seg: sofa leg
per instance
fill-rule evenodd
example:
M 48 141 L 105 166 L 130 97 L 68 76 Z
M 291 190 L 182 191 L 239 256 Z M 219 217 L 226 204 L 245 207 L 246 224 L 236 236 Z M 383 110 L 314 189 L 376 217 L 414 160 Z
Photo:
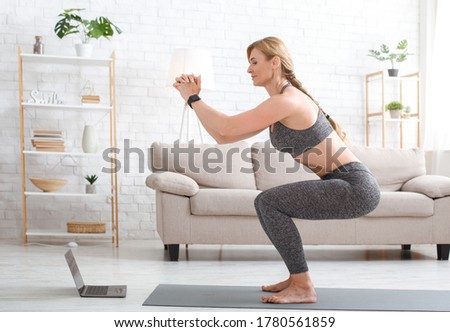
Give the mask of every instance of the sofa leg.
M 409 244 L 402 244 L 401 247 L 402 250 L 411 250 L 411 245 Z
M 166 246 L 168 246 L 169 256 L 169 257 L 171 261 L 178 261 L 179 255 L 179 244 L 170 244 Z
M 437 259 L 440 260 L 448 260 L 449 258 L 450 244 L 437 244 Z

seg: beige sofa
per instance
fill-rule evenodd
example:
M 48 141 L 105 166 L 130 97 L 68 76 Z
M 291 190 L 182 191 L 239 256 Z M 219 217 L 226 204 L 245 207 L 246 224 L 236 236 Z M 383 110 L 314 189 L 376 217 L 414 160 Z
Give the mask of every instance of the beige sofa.
M 293 160 L 288 154 L 278 152 L 265 141 L 250 145 L 244 142 L 222 145 L 165 144 L 154 142 L 151 149 L 153 173 L 147 177 L 146 185 L 156 191 L 156 207 L 157 231 L 169 252 L 170 259 L 177 261 L 180 244 L 271 244 L 258 222 L 253 201 L 260 191 L 290 182 L 319 178 Z M 410 249 L 410 244 L 436 244 L 438 260 L 448 260 L 450 245 L 450 178 L 436 175 L 426 175 L 425 156 L 424 151 L 417 149 L 402 150 L 360 147 L 351 147 L 352 151 L 366 164 L 376 177 L 382 191 L 380 205 L 367 216 L 349 220 L 294 220 L 306 245 L 368 245 L 395 244 L 402 245 L 402 249 Z

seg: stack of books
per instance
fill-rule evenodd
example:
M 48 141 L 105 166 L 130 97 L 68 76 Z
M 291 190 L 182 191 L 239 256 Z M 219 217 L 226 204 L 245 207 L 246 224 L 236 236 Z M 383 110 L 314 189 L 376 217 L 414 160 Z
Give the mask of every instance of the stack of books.
M 96 95 L 82 95 L 82 103 L 99 103 L 100 101 L 100 96 Z
M 64 132 L 56 130 L 43 130 L 37 129 L 33 131 L 32 144 L 36 151 L 59 152 L 64 152 L 65 150 L 64 137 L 63 139 Z

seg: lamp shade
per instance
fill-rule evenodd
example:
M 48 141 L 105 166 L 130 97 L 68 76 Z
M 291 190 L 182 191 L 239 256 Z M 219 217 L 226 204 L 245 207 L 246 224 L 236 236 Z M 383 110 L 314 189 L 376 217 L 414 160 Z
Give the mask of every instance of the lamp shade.
M 175 81 L 175 78 L 180 76 L 182 74 L 188 74 L 201 75 L 202 83 L 202 89 L 210 90 L 214 90 L 215 88 L 211 54 L 208 50 L 189 48 L 178 48 L 173 50 L 167 81 L 167 86 L 172 86 Z

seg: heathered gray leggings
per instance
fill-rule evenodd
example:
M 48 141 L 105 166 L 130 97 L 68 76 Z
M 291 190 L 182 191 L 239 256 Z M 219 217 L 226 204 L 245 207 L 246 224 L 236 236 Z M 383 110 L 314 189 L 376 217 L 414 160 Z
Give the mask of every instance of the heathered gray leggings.
M 309 271 L 304 255 L 301 238 L 292 218 L 316 220 L 333 219 L 347 219 L 356 218 L 367 214 L 376 208 L 380 199 L 380 191 L 376 180 L 364 164 L 357 162 L 352 162 L 338 168 L 332 172 L 325 175 L 322 179 L 292 183 L 272 188 L 264 191 L 255 198 L 255 206 L 259 219 L 264 230 L 280 254 L 291 274 Z

